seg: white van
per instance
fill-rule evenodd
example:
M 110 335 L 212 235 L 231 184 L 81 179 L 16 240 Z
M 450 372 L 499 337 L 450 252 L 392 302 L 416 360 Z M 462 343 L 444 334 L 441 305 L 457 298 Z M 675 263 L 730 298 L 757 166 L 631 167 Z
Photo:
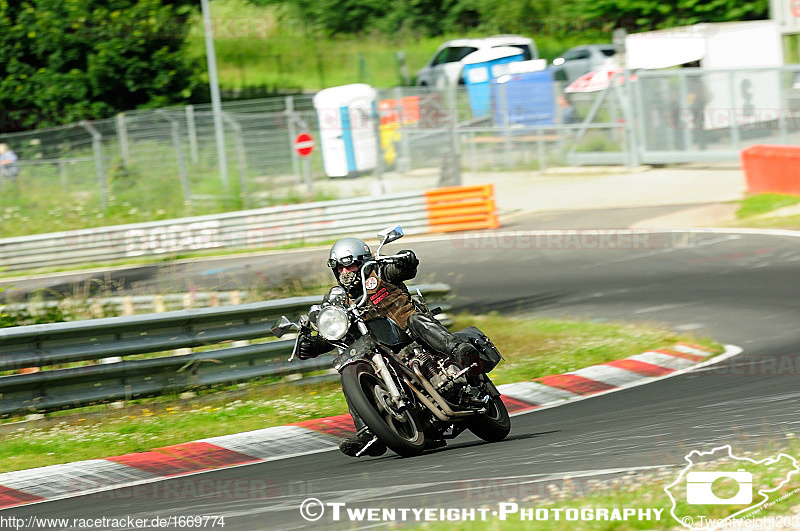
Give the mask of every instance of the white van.
M 477 39 L 458 39 L 445 42 L 434 54 L 429 63 L 417 72 L 416 81 L 417 86 L 427 86 L 441 89 L 445 87 L 463 83 L 462 70 L 464 60 L 471 54 L 480 50 L 501 47 L 516 47 L 523 51 L 522 60 L 538 59 L 539 55 L 535 43 L 532 39 L 516 35 L 499 35 L 490 37 Z

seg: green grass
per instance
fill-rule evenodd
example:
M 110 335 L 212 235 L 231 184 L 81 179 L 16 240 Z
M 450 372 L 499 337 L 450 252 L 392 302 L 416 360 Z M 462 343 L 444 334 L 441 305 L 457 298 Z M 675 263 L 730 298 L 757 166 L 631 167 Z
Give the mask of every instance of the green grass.
M 456 316 L 452 328 L 456 330 L 473 324 L 486 333 L 498 347 L 506 360 L 497 366 L 492 375 L 493 381 L 498 384 L 518 382 L 552 374 L 558 374 L 640 353 L 655 346 L 670 346 L 679 341 L 679 337 L 665 329 L 647 326 L 631 324 L 567 321 L 546 319 L 526 320 L 512 319 L 496 314 L 483 316 Z M 714 349 L 714 343 L 707 340 L 693 341 Z
M 794 205 L 800 202 L 800 196 L 770 193 L 753 195 L 741 201 L 741 207 L 737 210 L 736 215 L 738 219 L 745 219 L 764 214 L 783 207 Z
M 396 86 L 401 83 L 396 53 L 403 51 L 410 77 L 430 60 L 436 49 L 446 40 L 468 37 L 482 37 L 497 33 L 488 27 L 482 32 L 470 31 L 433 37 L 421 37 L 413 32 L 383 35 L 366 32 L 362 34 L 326 37 L 316 34 L 276 6 L 258 7 L 241 0 L 218 0 L 211 3 L 212 20 L 229 22 L 219 29 L 215 38 L 215 50 L 221 87 L 228 89 L 239 89 L 250 86 L 262 86 L 285 90 L 290 89 L 316 90 L 339 85 L 362 82 L 381 88 Z M 527 35 L 535 40 L 541 57 L 552 60 L 574 45 L 603 41 L 592 35 L 540 35 Z M 191 52 L 200 59 L 206 60 L 200 20 L 198 15 L 192 22 L 189 43 Z
M 215 168 L 190 173 L 193 195 L 204 195 L 215 198 L 210 200 L 185 201 L 180 184 L 174 176 L 167 178 L 159 171 L 139 171 L 135 166 L 126 171 L 113 167 L 109 173 L 107 207 L 103 210 L 97 183 L 72 183 L 66 187 L 59 183 L 56 176 L 48 176 L 47 168 L 31 167 L 26 169 L 25 177 L 15 189 L 2 189 L 3 196 L 0 202 L 0 237 L 4 238 L 29 235 L 198 216 L 242 209 L 246 207 L 238 197 L 238 182 L 232 178 L 230 194 L 219 196 L 220 182 Z M 289 188 L 280 189 L 272 193 L 266 204 L 249 206 L 266 206 L 336 199 L 334 195 L 323 187 L 315 186 L 314 193 L 310 198 Z
M 131 402 L 122 411 L 103 405 L 48 416 L 47 424 L 17 424 L 7 420 L 0 436 L 0 472 L 135 452 L 208 437 L 280 425 L 309 419 L 347 413 L 347 408 L 338 382 L 309 385 L 251 385 L 238 393 L 235 400 L 224 393 L 203 395 L 202 400 L 186 401 L 173 396 Z M 495 315 L 483 316 L 458 315 L 455 319 L 454 330 L 474 323 L 491 337 L 506 359 L 491 374 L 497 384 L 528 380 L 539 376 L 558 373 L 629 356 L 651 348 L 661 347 L 675 343 L 679 338 L 665 330 L 624 324 L 588 323 L 547 320 L 530 321 L 506 318 Z M 691 338 L 692 342 L 704 344 L 720 352 L 721 348 L 709 341 Z

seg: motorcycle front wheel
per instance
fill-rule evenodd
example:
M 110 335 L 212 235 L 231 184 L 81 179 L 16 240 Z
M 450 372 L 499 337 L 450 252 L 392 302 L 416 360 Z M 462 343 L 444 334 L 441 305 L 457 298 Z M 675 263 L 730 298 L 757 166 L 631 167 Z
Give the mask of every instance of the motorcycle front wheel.
M 352 407 L 373 433 L 388 447 L 400 456 L 409 457 L 421 455 L 425 444 L 425 438 L 420 424 L 413 410 L 407 409 L 399 411 L 391 406 L 390 394 L 386 385 L 375 373 L 371 365 L 365 362 L 359 362 L 343 368 L 341 375 L 342 388 Z

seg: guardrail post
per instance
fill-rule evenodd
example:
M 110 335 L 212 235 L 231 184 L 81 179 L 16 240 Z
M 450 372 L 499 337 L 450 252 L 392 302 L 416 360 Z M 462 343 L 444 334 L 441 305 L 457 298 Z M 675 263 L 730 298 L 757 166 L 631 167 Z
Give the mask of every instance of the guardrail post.
M 92 143 L 97 177 L 99 185 L 102 210 L 106 210 L 108 206 L 108 190 L 102 150 L 102 134 L 87 121 L 83 120 L 79 124 L 90 133 L 92 137 Z

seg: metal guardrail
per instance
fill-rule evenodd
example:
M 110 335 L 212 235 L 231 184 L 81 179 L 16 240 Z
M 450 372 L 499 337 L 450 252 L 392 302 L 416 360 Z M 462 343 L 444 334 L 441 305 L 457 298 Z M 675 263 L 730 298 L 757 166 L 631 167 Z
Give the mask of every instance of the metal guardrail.
M 424 192 L 416 192 L 289 205 L 195 217 L 0 239 L 0 262 L 10 270 L 27 270 L 44 267 L 111 261 L 142 257 L 160 257 L 186 252 L 245 249 L 259 249 L 288 243 L 323 241 L 342 235 L 373 234 L 391 224 L 402 224 L 405 234 L 417 234 L 429 231 Z
M 175 311 L 162 313 L 18 327 L 0 330 L 0 372 L 32 367 L 45 369 L 34 373 L 0 376 L 0 415 L 53 411 L 119 400 L 127 400 L 213 386 L 235 384 L 255 379 L 297 373 L 302 374 L 331 368 L 332 356 L 321 356 L 316 359 L 286 363 L 294 340 L 271 341 L 242 345 L 235 342 L 272 337 L 270 327 L 281 314 L 295 315 L 303 312 L 312 304 L 320 302 L 321 296 L 310 296 L 238 305 Z M 412 293 L 417 287 L 432 302 L 449 294 L 450 287 L 443 284 L 411 286 Z M 121 361 L 63 368 L 59 366 L 89 361 L 99 361 L 120 356 Z M 123 360 L 125 356 L 169 353 L 148 359 Z M 172 354 L 173 349 L 199 348 L 207 349 L 187 354 Z
M 26 312 L 35 314 L 58 308 L 68 311 L 78 309 L 90 309 L 96 305 L 112 314 L 123 315 L 131 315 L 135 313 L 159 313 L 164 311 L 224 305 L 237 305 L 249 295 L 247 291 L 220 291 L 219 292 L 171 293 L 160 295 L 146 295 L 95 297 L 81 300 L 70 298 L 66 298 L 58 300 L 37 300 L 19 303 L 0 304 L 0 313 L 5 312 L 15 313 Z

